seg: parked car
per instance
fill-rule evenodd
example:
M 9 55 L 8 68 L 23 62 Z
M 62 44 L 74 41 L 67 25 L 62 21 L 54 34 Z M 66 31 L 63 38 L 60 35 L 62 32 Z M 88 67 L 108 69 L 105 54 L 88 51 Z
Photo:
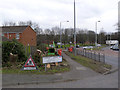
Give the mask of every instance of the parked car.
M 92 46 L 87 46 L 83 47 L 83 49 L 92 49 L 94 47 Z
M 53 45 L 49 45 L 49 47 L 53 48 Z
M 76 48 L 80 48 L 80 46 L 78 45 L 76 45 Z
M 101 47 L 101 44 L 97 44 L 97 47 Z

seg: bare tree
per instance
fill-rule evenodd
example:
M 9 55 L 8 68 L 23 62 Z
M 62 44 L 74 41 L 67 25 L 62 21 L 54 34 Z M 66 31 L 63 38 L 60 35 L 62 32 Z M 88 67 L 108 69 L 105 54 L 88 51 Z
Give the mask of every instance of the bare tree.
M 8 21 L 10 22 L 5 22 L 1 25 L 6 26 L 16 26 L 16 23 L 12 21 Z

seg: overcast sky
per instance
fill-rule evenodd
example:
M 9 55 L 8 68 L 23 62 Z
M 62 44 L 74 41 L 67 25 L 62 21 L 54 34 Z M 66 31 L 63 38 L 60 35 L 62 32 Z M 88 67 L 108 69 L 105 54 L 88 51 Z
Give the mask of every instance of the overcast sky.
M 74 15 L 73 12 L 74 8 L 73 4 L 73 0 L 0 0 L 0 25 L 5 22 L 8 21 L 18 22 L 19 21 L 26 21 L 31 20 L 31 21 L 39 23 L 40 27 L 44 29 L 49 28 L 51 28 L 57 26 L 59 27 L 60 26 L 60 22 L 62 22 L 62 28 L 69 28 L 73 27 L 74 19 L 73 20 Z M 76 27 L 79 28 L 86 28 L 86 29 L 95 31 L 95 22 L 99 20 L 102 22 L 98 23 L 98 33 L 102 27 L 104 31 L 109 32 L 115 32 L 117 27 L 115 26 L 114 26 L 118 21 L 118 1 L 120 0 L 76 0 Z M 67 23 L 63 21 L 67 21 L 68 20 L 70 21 Z

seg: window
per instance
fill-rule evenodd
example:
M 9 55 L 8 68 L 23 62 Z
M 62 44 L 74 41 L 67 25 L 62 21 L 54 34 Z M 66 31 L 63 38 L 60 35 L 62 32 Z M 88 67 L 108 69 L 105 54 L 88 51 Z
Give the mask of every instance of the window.
M 4 36 L 3 32 L 2 35 L 3 36 Z
M 19 33 L 16 34 L 16 39 L 19 39 Z

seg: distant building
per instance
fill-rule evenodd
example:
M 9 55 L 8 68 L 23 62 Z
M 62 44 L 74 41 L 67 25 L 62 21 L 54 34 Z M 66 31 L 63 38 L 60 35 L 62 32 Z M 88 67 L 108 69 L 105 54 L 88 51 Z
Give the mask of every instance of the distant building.
M 107 39 L 106 44 L 110 45 L 114 45 L 119 43 L 118 40 L 108 40 Z
M 36 32 L 29 26 L 4 26 L 2 27 L 0 27 L 1 28 L 2 28 L 2 37 L 5 37 L 10 40 L 15 39 L 16 39 L 20 42 L 25 46 L 27 46 L 29 44 L 31 46 L 36 46 Z

